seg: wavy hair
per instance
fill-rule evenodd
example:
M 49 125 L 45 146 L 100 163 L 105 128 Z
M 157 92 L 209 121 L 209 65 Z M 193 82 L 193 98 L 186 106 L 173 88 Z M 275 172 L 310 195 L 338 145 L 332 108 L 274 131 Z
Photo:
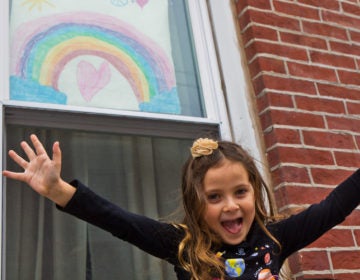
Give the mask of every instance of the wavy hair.
M 247 171 L 251 185 L 254 189 L 255 199 L 255 219 L 261 228 L 281 249 L 281 245 L 271 233 L 266 229 L 266 223 L 277 220 L 276 210 L 273 197 L 268 187 L 262 177 L 252 157 L 239 145 L 232 142 L 224 141 L 218 141 L 218 148 L 213 150 L 211 154 L 198 157 L 190 157 L 183 166 L 182 175 L 182 194 L 184 213 L 183 223 L 179 225 L 184 229 L 185 235 L 179 245 L 178 252 L 178 256 L 181 266 L 192 275 L 192 280 L 198 280 L 211 279 L 216 276 L 224 280 L 224 264 L 214 253 L 221 245 L 221 240 L 208 226 L 204 220 L 204 215 L 206 208 L 206 202 L 203 191 L 203 182 L 206 172 L 211 168 L 220 165 L 224 159 L 241 163 Z M 264 204 L 267 199 L 268 207 Z

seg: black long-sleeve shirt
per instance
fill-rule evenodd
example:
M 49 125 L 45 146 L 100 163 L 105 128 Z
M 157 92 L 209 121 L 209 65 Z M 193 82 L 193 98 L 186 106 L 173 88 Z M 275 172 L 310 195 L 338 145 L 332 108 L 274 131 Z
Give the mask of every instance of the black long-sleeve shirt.
M 281 251 L 273 240 L 268 237 L 255 221 L 251 227 L 246 240 L 237 245 L 224 245 L 217 253 L 224 261 L 228 279 L 244 279 L 248 280 L 277 279 L 279 271 L 285 259 L 298 250 L 310 244 L 331 228 L 342 222 L 360 203 L 360 168 L 330 193 L 326 199 L 317 204 L 312 205 L 300 213 L 292 216 L 279 222 L 268 224 L 267 228 L 281 244 Z M 178 280 L 188 280 L 192 277 L 180 267 L 177 257 L 178 245 L 184 235 L 183 230 L 171 224 L 154 220 L 147 217 L 131 213 L 97 195 L 79 181 L 73 181 L 72 184 L 78 189 L 66 207 L 60 209 L 109 232 L 115 236 L 132 244 L 152 255 L 165 260 L 174 265 Z

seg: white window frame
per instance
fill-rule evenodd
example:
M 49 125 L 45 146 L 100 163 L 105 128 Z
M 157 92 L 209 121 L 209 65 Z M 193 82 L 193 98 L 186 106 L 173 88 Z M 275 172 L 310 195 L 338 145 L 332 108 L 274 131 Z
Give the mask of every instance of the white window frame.
M 216 43 L 223 82 L 226 92 L 222 94 L 226 100 L 227 111 L 229 122 L 229 134 L 231 135 L 228 139 L 240 144 L 247 149 L 250 153 L 257 161 L 263 163 L 267 161 L 264 157 L 263 144 L 261 141 L 260 128 L 254 102 L 254 95 L 249 74 L 245 66 L 247 62 L 240 37 L 240 33 L 236 16 L 235 5 L 235 0 L 207 0 L 209 11 L 212 15 L 213 31 Z
M 202 10 L 205 7 L 206 12 L 206 0 L 200 0 L 198 1 L 189 1 L 190 16 L 193 28 L 193 32 L 196 48 L 196 53 L 197 57 L 201 83 L 203 90 L 206 113 L 206 117 L 194 117 L 181 115 L 150 113 L 146 112 L 119 110 L 102 108 L 65 105 L 42 103 L 13 100 L 10 101 L 9 80 L 0 97 L 1 105 L 7 107 L 14 107 L 33 108 L 51 110 L 57 110 L 65 112 L 72 112 L 110 115 L 117 116 L 127 116 L 162 120 L 162 119 L 178 121 L 219 124 L 222 137 L 229 139 L 230 135 L 230 129 L 226 114 L 223 114 L 226 110 L 224 99 L 221 89 L 220 77 L 217 64 L 217 60 L 211 30 L 210 22 L 208 14 Z M 9 3 L 0 3 L 0 9 L 4 4 L 3 14 L 4 14 L 3 21 L 6 21 L 7 31 L 1 34 L 7 35 L 3 42 L 8 41 L 9 35 L 9 15 L 4 12 L 9 10 Z M 5 77 L 9 77 L 9 68 L 4 67 L 1 79 Z M 9 58 L 9 47 L 3 50 L 2 56 Z M 4 60 L 9 65 L 9 60 Z
M 191 123 L 196 123 L 200 125 L 218 125 L 222 139 L 234 141 L 243 145 L 259 162 L 264 162 L 263 153 L 259 147 L 261 147 L 258 125 L 254 113 L 253 106 L 247 73 L 243 68 L 245 58 L 240 46 L 239 34 L 235 17 L 233 12 L 234 6 L 234 0 L 204 0 L 188 1 L 189 10 L 199 69 L 202 89 L 207 114 L 207 118 L 191 117 L 187 116 L 116 110 L 108 109 L 37 103 L 9 100 L 9 12 L 9 0 L 0 2 L 0 33 L 2 37 L 0 48 L 0 99 L 0 109 L 2 117 L 0 128 L 2 135 L 0 139 L 2 160 L 0 164 L 0 169 L 4 168 L 3 164 L 7 155 L 4 151 L 4 108 L 25 109 L 50 110 L 75 114 L 87 113 L 96 116 L 110 116 L 110 118 L 123 117 L 150 119 L 156 121 Z M 2 257 L 3 250 L 2 245 L 4 236 L 2 231 L 0 238 L 0 247 L 2 252 L 0 256 L 0 274 L 4 276 L 4 261 Z M 2 217 L 3 202 L 2 193 L 0 191 L 0 216 Z M 6 183 L 3 178 L 2 186 Z

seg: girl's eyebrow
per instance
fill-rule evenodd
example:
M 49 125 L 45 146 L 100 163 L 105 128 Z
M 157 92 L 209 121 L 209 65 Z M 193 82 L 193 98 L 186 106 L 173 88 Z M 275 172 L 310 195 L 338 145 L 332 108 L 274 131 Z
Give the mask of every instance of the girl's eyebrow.
M 223 188 L 221 187 L 217 187 L 215 186 L 206 190 L 204 190 L 204 193 L 217 192 L 222 192 L 223 190 Z M 235 185 L 232 187 L 230 188 L 232 189 L 245 188 L 243 187 L 250 188 L 253 186 L 249 183 L 240 183 L 242 184 Z
M 223 191 L 222 190 L 222 188 L 216 187 L 210 189 L 204 190 L 204 193 L 219 192 Z

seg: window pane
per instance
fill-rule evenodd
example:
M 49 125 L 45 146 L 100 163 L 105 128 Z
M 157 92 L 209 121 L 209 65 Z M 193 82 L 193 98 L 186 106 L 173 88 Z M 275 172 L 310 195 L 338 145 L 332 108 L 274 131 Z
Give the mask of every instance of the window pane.
M 196 116 L 205 116 L 202 100 L 198 74 L 191 33 L 190 22 L 185 1 L 164 0 L 132 1 L 123 0 L 101 1 L 96 0 L 30 1 L 11 1 L 10 33 L 11 37 L 11 58 L 10 99 L 16 100 L 95 107 Z
M 73 280 L 90 279 L 94 280 L 113 279 L 175 279 L 172 268 L 164 262 L 149 256 L 132 246 L 93 226 L 87 224 L 59 211 L 48 201 L 40 197 L 27 187 L 8 179 L 4 195 L 6 202 L 6 232 L 5 245 L 6 279 L 34 280 L 39 279 Z M 191 144 L 190 138 L 181 140 L 170 138 L 131 136 L 114 134 L 103 134 L 77 131 L 29 128 L 15 125 L 7 125 L 7 148 L 19 151 L 18 144 L 22 139 L 28 139 L 30 133 L 36 133 L 50 152 L 53 141 L 60 140 L 63 156 L 62 176 L 66 181 L 76 177 L 102 196 L 129 210 L 155 218 L 166 218 L 177 209 L 179 193 L 181 166 L 188 155 L 188 149 Z M 7 169 L 18 170 L 14 163 L 7 161 Z

